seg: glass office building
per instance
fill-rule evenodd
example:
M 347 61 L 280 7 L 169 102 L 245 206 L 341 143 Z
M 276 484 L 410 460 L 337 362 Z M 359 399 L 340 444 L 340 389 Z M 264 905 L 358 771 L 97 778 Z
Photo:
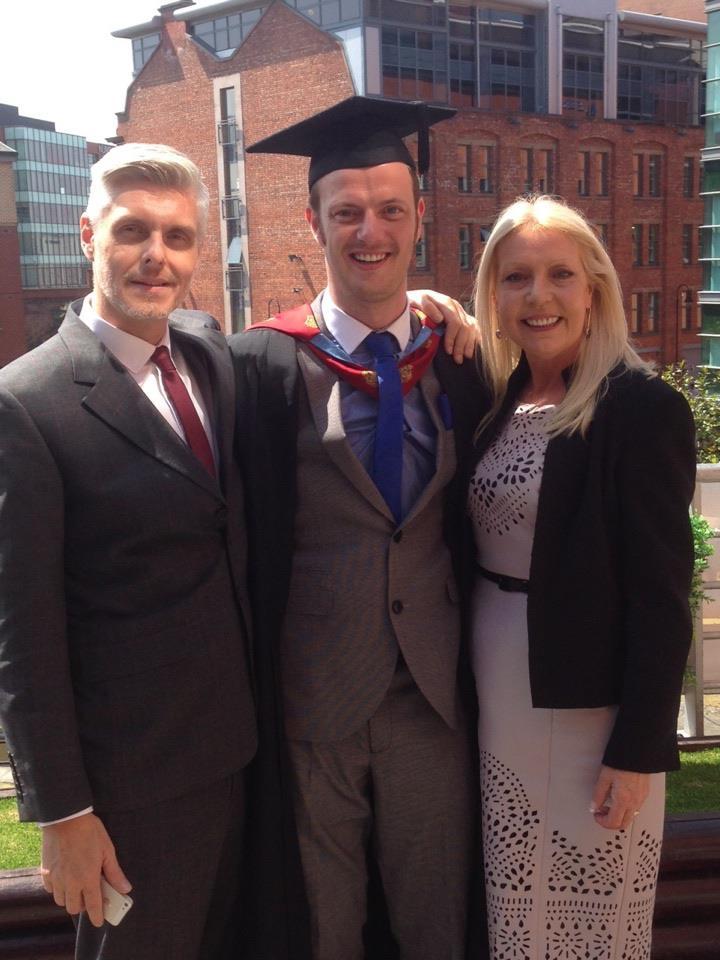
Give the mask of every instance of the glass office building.
M 88 262 L 81 252 L 79 242 L 78 223 L 86 204 L 90 182 L 90 157 L 86 141 L 83 137 L 30 127 L 17 125 L 4 127 L 3 141 L 18 153 L 15 165 L 17 215 L 23 289 L 79 289 L 88 287 Z

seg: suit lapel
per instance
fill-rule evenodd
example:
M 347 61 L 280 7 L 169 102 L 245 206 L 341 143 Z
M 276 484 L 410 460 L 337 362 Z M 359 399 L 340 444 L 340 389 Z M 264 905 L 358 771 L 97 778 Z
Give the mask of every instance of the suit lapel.
M 418 383 L 429 415 L 436 429 L 437 443 L 435 472 L 406 517 L 406 521 L 413 518 L 422 511 L 436 493 L 447 485 L 453 477 L 457 466 L 455 442 L 453 430 L 446 427 L 438 411 L 438 400 L 443 390 L 431 365 Z
M 122 364 L 107 351 L 96 336 L 81 322 L 71 306 L 58 333 L 71 355 L 75 382 L 86 385 L 88 389 L 81 401 L 84 406 L 141 450 L 206 489 L 216 496 L 220 495 L 218 484 L 206 471 L 157 411 Z
M 342 417 L 339 380 L 335 374 L 305 346 L 299 344 L 297 349 L 298 365 L 306 387 L 312 415 L 318 435 L 326 452 L 333 462 L 356 488 L 362 496 L 384 515 L 392 520 L 392 515 L 382 496 L 362 465 L 353 452 L 345 434 Z

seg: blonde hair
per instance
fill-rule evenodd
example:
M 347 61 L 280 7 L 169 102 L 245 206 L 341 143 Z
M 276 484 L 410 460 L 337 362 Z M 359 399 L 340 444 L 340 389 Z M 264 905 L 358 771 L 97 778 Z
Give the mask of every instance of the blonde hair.
M 629 342 L 621 289 L 617 273 L 598 235 L 582 214 L 557 199 L 542 195 L 518 199 L 500 214 L 487 241 L 480 263 L 474 289 L 475 315 L 478 327 L 483 371 L 494 398 L 492 409 L 480 423 L 479 434 L 500 409 L 506 392 L 508 379 L 520 359 L 520 348 L 507 338 L 497 339 L 498 321 L 494 295 L 497 278 L 497 252 L 499 243 L 515 230 L 526 227 L 539 230 L 556 231 L 575 241 L 592 291 L 590 315 L 591 335 L 583 340 L 573 365 L 566 395 L 556 408 L 548 424 L 549 436 L 579 432 L 585 435 L 593 417 L 596 405 L 607 386 L 607 376 L 616 365 L 623 363 L 627 368 L 640 370 L 650 377 L 655 375 L 652 367 L 640 358 Z
M 209 203 L 209 194 L 196 164 L 185 155 L 171 147 L 161 144 L 128 143 L 110 149 L 91 169 L 91 186 L 85 213 L 91 224 L 96 225 L 113 202 L 113 190 L 119 187 L 138 182 L 194 194 L 197 200 L 198 218 L 198 231 L 201 238 L 204 234 L 207 226 Z

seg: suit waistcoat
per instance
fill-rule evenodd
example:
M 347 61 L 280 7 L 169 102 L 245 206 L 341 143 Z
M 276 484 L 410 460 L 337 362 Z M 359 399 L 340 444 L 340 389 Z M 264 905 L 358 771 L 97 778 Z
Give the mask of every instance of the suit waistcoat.
M 456 678 L 460 631 L 459 607 L 449 551 L 443 539 L 443 491 L 456 469 L 453 433 L 445 427 L 436 409 L 440 386 L 433 371 L 426 372 L 420 386 L 438 434 L 436 473 L 399 528 L 384 500 L 351 449 L 343 429 L 338 378 L 304 346 L 297 347 L 301 374 L 297 458 L 297 505 L 291 582 L 281 644 L 281 671 L 287 734 L 294 739 L 328 741 L 346 738 L 374 713 L 390 684 L 400 652 L 421 691 L 445 722 L 454 727 L 458 714 Z

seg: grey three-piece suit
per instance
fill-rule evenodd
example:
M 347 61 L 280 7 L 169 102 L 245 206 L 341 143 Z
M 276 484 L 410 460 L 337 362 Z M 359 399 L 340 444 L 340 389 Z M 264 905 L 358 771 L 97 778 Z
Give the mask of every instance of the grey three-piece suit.
M 340 380 L 307 346 L 266 328 L 231 339 L 243 417 L 239 437 L 241 457 L 258 521 L 251 524 L 251 578 L 274 566 L 274 601 L 267 584 L 253 591 L 261 643 L 272 648 L 274 680 L 280 688 L 304 879 L 313 918 L 311 930 L 315 958 L 361 958 L 368 846 L 377 862 L 392 931 L 403 956 L 444 960 L 463 956 L 468 875 L 471 861 L 474 802 L 473 739 L 459 695 L 460 609 L 450 553 L 446 541 L 447 489 L 457 467 L 453 431 L 440 414 L 442 385 L 431 367 L 418 385 L 437 436 L 436 468 L 427 486 L 400 525 L 351 448 L 343 427 Z M 467 420 L 474 419 L 473 396 L 467 395 Z M 442 363 L 449 380 L 456 375 Z

